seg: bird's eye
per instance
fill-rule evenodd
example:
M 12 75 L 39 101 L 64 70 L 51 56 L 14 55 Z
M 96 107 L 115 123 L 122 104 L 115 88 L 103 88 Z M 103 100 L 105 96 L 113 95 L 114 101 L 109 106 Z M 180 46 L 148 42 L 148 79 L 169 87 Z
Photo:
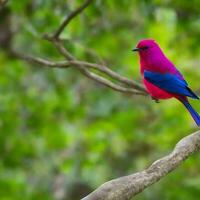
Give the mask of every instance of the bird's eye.
M 147 46 L 145 46 L 140 49 L 145 50 L 149 49 L 149 47 Z

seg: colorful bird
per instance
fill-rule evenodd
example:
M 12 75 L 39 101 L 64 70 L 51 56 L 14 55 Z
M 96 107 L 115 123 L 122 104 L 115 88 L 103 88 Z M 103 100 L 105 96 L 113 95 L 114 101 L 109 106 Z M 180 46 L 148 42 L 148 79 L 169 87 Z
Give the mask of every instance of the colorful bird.
M 189 88 L 187 83 L 182 75 L 176 68 L 173 64 L 164 54 L 159 46 L 154 40 L 149 39 L 141 40 L 133 50 L 139 52 L 140 60 L 140 72 L 142 76 L 144 84 L 148 92 L 151 96 L 157 103 L 159 99 L 166 99 L 174 97 L 178 100 L 183 103 L 183 104 L 187 109 L 190 113 L 197 125 L 200 126 L 200 117 L 199 115 L 190 104 L 187 97 L 195 99 L 199 99 L 199 97 Z

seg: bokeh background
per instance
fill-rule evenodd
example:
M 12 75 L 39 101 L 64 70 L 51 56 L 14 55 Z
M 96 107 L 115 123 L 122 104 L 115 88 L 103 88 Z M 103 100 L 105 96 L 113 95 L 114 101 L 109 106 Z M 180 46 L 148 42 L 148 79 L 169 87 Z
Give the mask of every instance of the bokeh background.
M 40 0 L 21 0 L 19 1 L 9 1 L 6 7 L 0 11 L 0 122 L 0 200 L 77 200 L 89 193 L 104 182 L 114 178 L 142 170 L 148 166 L 155 160 L 169 153 L 180 139 L 198 129 L 189 115 L 181 104 L 174 100 L 164 101 L 158 104 L 151 101 L 149 97 L 137 96 L 127 96 L 108 89 L 88 79 L 72 68 L 66 69 L 53 69 L 21 61 L 8 54 L 11 46 L 18 51 L 29 54 L 58 60 L 62 58 L 50 43 L 42 39 L 43 33 L 51 33 L 58 27 L 64 16 L 84 1 L 80 0 L 62 0 L 58 1 Z M 138 56 L 130 51 L 141 38 L 154 38 L 161 46 L 166 54 L 184 74 L 190 85 L 200 95 L 200 0 L 124 0 L 120 1 L 112 0 L 107 1 L 96 0 L 66 28 L 61 37 L 66 39 L 65 46 L 80 59 L 100 63 L 105 63 L 116 72 L 140 82 Z M 135 200 L 186 200 L 190 199 L 199 200 L 200 194 L 200 155 L 196 154 L 187 160 L 183 165 L 166 177 L 137 196 Z M 200 102 L 191 100 L 192 105 L 200 112 Z

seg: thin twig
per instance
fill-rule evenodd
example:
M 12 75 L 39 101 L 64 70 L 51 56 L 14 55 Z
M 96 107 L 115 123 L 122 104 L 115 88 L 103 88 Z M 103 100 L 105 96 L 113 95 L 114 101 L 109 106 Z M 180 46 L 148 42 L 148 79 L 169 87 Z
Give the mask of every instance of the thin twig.
M 28 62 L 40 64 L 40 65 L 49 67 L 54 68 L 67 68 L 73 65 L 77 66 L 84 75 L 93 80 L 94 80 L 99 83 L 113 89 L 113 90 L 128 94 L 134 94 L 141 95 L 145 95 L 145 93 L 137 90 L 135 89 L 127 88 L 114 83 L 107 79 L 92 72 L 91 72 L 84 67 L 83 66 L 82 62 L 74 61 L 56 61 L 56 62 L 44 59 L 39 57 L 35 57 L 18 53 L 14 52 L 16 53 L 11 54 L 18 58 L 22 59 Z
M 91 63 L 84 61 L 80 61 L 75 58 L 64 46 L 60 40 L 53 38 L 47 35 L 46 35 L 43 37 L 51 42 L 52 42 L 57 49 L 67 60 L 71 61 L 71 64 L 77 65 L 81 65 L 87 67 L 95 69 L 104 73 L 114 79 L 128 86 L 138 90 L 141 92 L 142 92 L 147 95 L 148 94 L 144 87 L 140 84 L 133 80 L 127 79 L 129 78 L 124 77 L 113 71 L 111 69 L 104 65 L 102 65 L 95 63 Z
M 55 38 L 59 38 L 60 35 L 64 29 L 70 22 L 73 18 L 80 14 L 93 0 L 86 0 L 82 5 L 70 13 L 64 20 L 58 28 L 56 32 L 54 33 L 53 37 Z
M 14 51 L 13 52 L 12 50 L 11 55 L 17 58 L 19 58 L 26 61 L 31 63 L 35 63 L 40 65 L 54 68 L 65 68 L 70 67 L 71 63 L 68 62 L 70 61 L 56 61 L 56 62 L 45 59 L 39 57 L 35 57 L 28 55 L 22 54 L 18 52 Z
M 72 61 L 69 63 L 76 65 L 82 65 L 87 67 L 92 68 L 104 73 L 114 79 L 126 85 L 139 90 L 144 91 L 142 92 L 147 93 L 143 86 L 135 81 L 134 81 L 122 76 L 108 68 L 108 67 L 104 65 L 100 65 L 95 63 L 91 63 L 83 61 L 78 61 L 74 60 L 76 61 Z
M 75 57 L 62 45 L 61 41 L 57 40 L 58 39 L 53 39 L 52 41 L 54 45 L 61 54 L 68 60 L 75 60 Z
M 114 90 L 120 92 L 128 94 L 141 95 L 147 95 L 144 92 L 134 89 L 124 87 L 116 84 L 107 79 L 92 72 L 91 72 L 83 67 L 81 66 L 79 66 L 80 69 L 83 74 L 89 78 L 97 82 Z

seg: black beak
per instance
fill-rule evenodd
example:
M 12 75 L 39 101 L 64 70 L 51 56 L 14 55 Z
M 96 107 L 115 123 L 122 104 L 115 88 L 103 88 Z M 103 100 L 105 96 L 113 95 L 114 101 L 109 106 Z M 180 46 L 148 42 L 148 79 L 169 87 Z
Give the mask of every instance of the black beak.
M 140 51 L 142 49 L 138 48 L 134 48 L 134 49 L 131 50 L 133 51 Z

